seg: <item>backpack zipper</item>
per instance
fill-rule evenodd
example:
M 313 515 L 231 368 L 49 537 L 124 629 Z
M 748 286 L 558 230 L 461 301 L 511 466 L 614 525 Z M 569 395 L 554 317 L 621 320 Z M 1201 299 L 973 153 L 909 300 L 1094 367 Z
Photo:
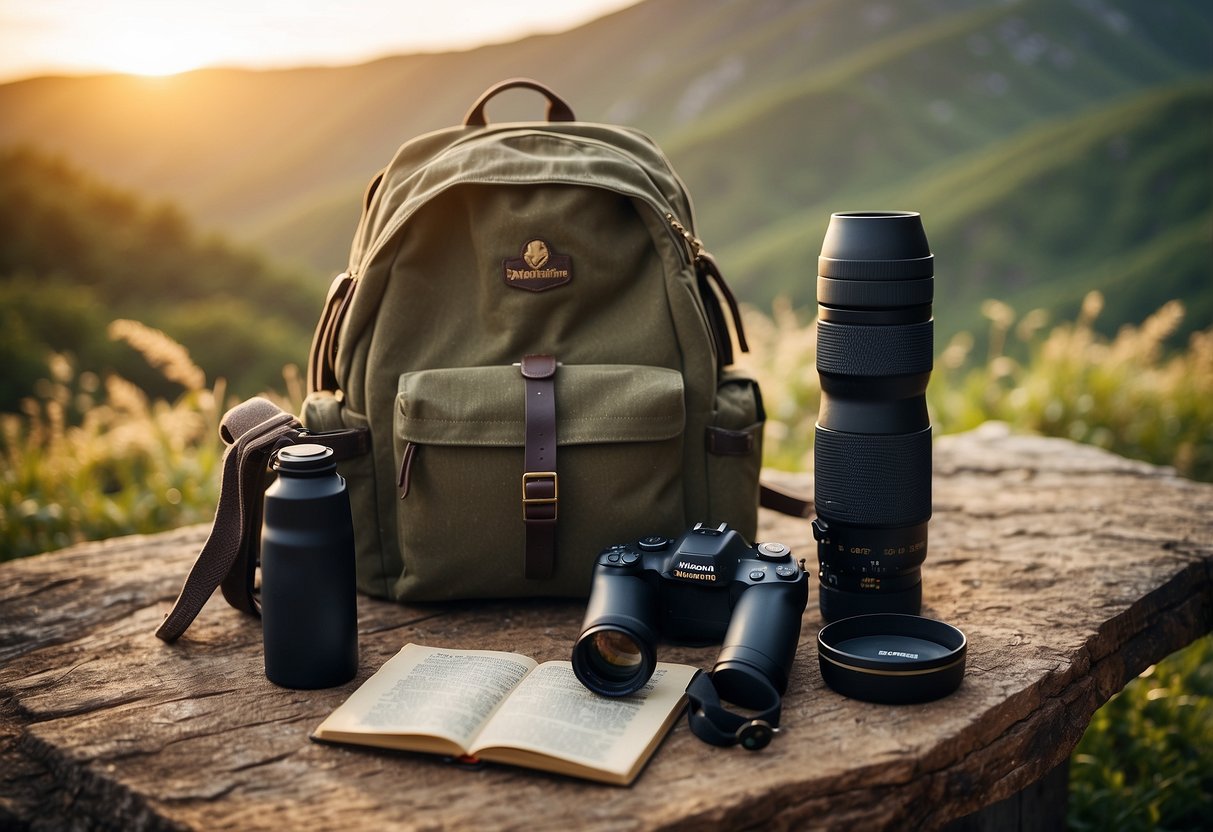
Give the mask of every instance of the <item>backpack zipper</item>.
M 714 258 L 706 249 L 701 240 L 697 237 L 671 213 L 667 212 L 665 216 L 671 228 L 685 243 L 691 262 L 702 277 L 711 282 L 724 299 L 730 311 L 738 341 L 738 345 L 743 352 L 749 351 L 738 304 L 733 294 L 724 279 Z M 721 337 L 728 338 L 727 333 L 721 333 Z
M 692 263 L 697 262 L 706 252 L 702 241 L 696 237 L 677 219 L 673 213 L 666 212 L 665 217 L 667 221 L 676 234 L 680 236 L 687 247 L 690 257 Z

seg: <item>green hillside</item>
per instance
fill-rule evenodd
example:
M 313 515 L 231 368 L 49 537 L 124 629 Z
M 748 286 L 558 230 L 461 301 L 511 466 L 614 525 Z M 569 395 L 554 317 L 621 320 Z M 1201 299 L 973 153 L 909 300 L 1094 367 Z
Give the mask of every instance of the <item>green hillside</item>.
M 952 331 L 978 326 L 978 304 L 990 295 L 1011 301 L 1023 312 L 1038 305 L 1068 317 L 1091 288 L 1100 287 L 1112 300 L 1104 318 L 1107 328 L 1134 321 L 1171 298 L 1184 298 L 1189 313 L 1180 334 L 1213 325 L 1213 245 L 1213 79 L 1209 80 L 1165 90 L 1147 92 L 1083 115 L 1050 123 L 932 169 L 895 186 L 875 188 L 855 199 L 861 205 L 903 205 L 923 212 L 937 263 L 936 319 L 942 343 Z M 807 207 L 722 253 L 732 267 L 736 290 L 761 303 L 781 293 L 812 300 L 815 260 L 830 207 L 824 204 Z
M 235 393 L 253 394 L 280 376 L 285 363 L 304 364 L 311 329 L 322 302 L 322 292 L 311 274 L 272 267 L 259 256 L 215 237 L 198 234 L 176 208 L 149 203 L 95 180 L 62 161 L 25 149 L 0 152 L 0 362 L 6 369 L 0 381 L 0 411 L 16 410 L 18 402 L 46 372 L 49 351 L 71 352 L 80 370 L 98 371 L 115 369 L 153 392 L 164 392 L 165 379 L 127 348 L 108 340 L 105 328 L 116 318 L 133 318 L 162 329 L 185 346 L 210 378 L 225 376 Z
M 31 145 L 62 156 L 124 188 L 177 203 L 193 223 L 262 248 L 278 261 L 310 273 L 300 279 L 315 291 L 344 266 L 365 183 L 405 139 L 458 122 L 479 91 L 501 78 L 528 74 L 552 85 L 583 119 L 631 123 L 658 138 L 694 196 L 700 231 L 742 299 L 766 307 L 780 293 L 811 311 L 817 250 L 831 211 L 879 208 L 919 209 L 939 260 L 939 345 L 956 329 L 980 326 L 979 304 L 985 297 L 999 297 L 1022 311 L 1040 303 L 1063 316 L 1090 287 L 1110 289 L 1104 326 L 1136 320 L 1173 294 L 1186 299 L 1188 330 L 1213 324 L 1213 267 L 1208 242 L 1213 196 L 1209 94 L 1213 73 L 1213 5 L 1203 0 L 1021 0 L 903 0 L 891 4 L 846 0 L 648 0 L 572 31 L 462 52 L 394 57 L 359 66 L 259 72 L 216 69 L 157 79 L 106 76 L 34 79 L 0 86 L 0 146 Z M 490 120 L 535 117 L 542 108 L 534 94 L 513 91 L 492 103 Z M 245 281 L 232 296 L 249 305 L 245 318 L 264 312 Z

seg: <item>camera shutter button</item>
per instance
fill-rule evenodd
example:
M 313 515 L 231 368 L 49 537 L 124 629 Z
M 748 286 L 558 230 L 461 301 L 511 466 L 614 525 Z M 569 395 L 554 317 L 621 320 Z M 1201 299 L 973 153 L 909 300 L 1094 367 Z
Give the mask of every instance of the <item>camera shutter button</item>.
M 775 561 L 784 560 L 790 557 L 790 549 L 784 544 L 777 542 L 766 542 L 759 545 L 757 549 L 757 557 L 762 560 Z

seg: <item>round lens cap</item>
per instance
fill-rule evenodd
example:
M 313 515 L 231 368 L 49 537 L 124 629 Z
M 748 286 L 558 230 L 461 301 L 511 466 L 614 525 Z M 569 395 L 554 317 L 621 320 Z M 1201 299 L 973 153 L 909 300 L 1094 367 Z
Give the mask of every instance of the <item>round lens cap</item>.
M 905 704 L 930 701 L 948 695 L 958 687 L 964 675 L 967 645 L 966 635 L 958 629 L 943 622 L 914 615 L 881 613 L 844 618 L 829 624 L 818 633 L 818 656 L 823 679 L 830 688 L 847 697 L 887 704 Z

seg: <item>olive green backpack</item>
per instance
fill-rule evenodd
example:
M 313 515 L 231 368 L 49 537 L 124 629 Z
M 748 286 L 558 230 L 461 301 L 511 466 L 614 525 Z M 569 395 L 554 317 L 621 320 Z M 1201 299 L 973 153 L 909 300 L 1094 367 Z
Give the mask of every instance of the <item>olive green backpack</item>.
M 539 82 L 515 78 L 492 87 L 472 106 L 463 125 L 423 135 L 405 144 L 369 187 L 346 271 L 334 281 L 313 342 L 301 430 L 290 435 L 362 436 L 339 464 L 353 504 L 359 587 L 368 594 L 401 601 L 588 594 L 592 562 L 603 547 L 653 534 L 676 537 L 694 522 L 729 523 L 752 541 L 756 530 L 764 412 L 757 383 L 727 369 L 733 360 L 731 327 L 742 350 L 747 349 L 738 309 L 714 262 L 695 235 L 691 204 L 682 183 L 652 140 L 634 129 L 576 121 L 568 105 Z M 535 90 L 548 100 L 546 122 L 488 124 L 484 104 L 512 86 Z M 235 584 L 251 583 L 255 552 L 233 568 Z M 256 507 L 250 507 L 244 537 L 255 537 Z

